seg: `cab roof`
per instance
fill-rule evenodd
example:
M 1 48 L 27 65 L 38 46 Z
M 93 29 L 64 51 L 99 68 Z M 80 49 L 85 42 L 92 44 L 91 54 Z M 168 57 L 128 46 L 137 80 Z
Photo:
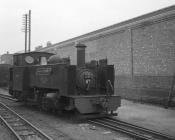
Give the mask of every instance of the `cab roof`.
M 16 56 L 21 55 L 34 54 L 49 54 L 54 55 L 54 53 L 42 52 L 33 51 L 33 52 L 20 53 L 15 53 L 14 55 Z

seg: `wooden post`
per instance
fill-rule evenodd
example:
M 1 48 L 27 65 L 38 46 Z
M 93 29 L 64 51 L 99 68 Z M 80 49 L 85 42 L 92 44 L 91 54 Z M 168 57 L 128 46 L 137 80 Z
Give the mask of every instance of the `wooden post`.
M 130 58 L 131 62 L 130 60 L 131 64 L 131 76 L 133 80 L 134 72 L 134 68 L 133 64 L 134 66 L 133 61 L 134 63 L 133 56 L 133 36 L 132 29 L 128 29 L 130 30 L 130 54 L 131 60 Z
M 170 106 L 173 96 L 174 98 L 173 92 L 175 81 L 175 72 L 174 75 L 173 75 L 170 89 L 169 93 L 168 100 L 166 108 L 168 108 Z
M 28 45 L 28 52 L 30 52 L 31 46 L 31 10 L 29 10 L 28 21 L 28 28 L 29 32 Z
M 27 14 L 25 14 L 25 54 L 27 51 Z

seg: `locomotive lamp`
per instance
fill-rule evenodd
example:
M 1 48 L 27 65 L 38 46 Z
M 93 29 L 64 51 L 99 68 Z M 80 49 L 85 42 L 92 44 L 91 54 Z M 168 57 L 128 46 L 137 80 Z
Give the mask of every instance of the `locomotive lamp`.
M 77 48 L 77 66 L 80 67 L 85 67 L 85 50 L 86 46 L 84 44 L 78 43 L 78 45 L 77 43 L 75 47 Z

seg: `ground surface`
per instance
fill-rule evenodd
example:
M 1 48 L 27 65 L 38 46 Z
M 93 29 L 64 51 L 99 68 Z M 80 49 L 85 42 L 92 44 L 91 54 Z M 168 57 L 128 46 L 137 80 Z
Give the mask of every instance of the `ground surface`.
M 115 134 L 115 133 L 108 130 L 85 123 L 81 123 L 73 122 L 58 115 L 47 113 L 34 108 L 24 106 L 21 104 L 11 101 L 3 99 L 0 99 L 0 101 L 4 102 L 22 116 L 51 137 L 56 140 L 56 139 L 60 138 L 62 140 L 68 140 L 72 139 L 81 140 L 132 140 L 126 136 L 119 133 Z M 133 101 L 122 100 L 122 105 L 118 111 L 119 115 L 116 117 L 118 118 L 129 122 L 138 125 L 151 129 L 159 131 L 175 136 L 175 110 L 174 108 L 164 109 L 163 107 L 144 104 L 137 103 L 131 102 Z M 0 90 L 0 93 L 3 93 L 8 94 L 4 90 Z M 0 130 L 2 129 L 0 125 Z
M 117 118 L 119 118 L 122 120 L 127 121 L 134 124 L 145 127 L 151 129 L 159 131 L 163 133 L 166 133 L 170 135 L 175 136 L 175 108 L 172 108 L 166 109 L 160 106 L 156 106 L 145 104 L 135 103 L 131 101 L 123 100 L 122 99 L 122 104 L 120 109 L 119 107 L 118 114 L 119 114 Z
M 15 102 L 0 98 L 0 103 L 1 101 L 3 102 L 8 106 L 14 110 L 20 115 L 22 116 L 38 128 L 42 130 L 44 132 L 54 140 L 73 140 L 71 139 L 80 140 L 133 140 L 127 136 L 120 133 L 115 133 L 93 125 L 82 122 L 77 121 L 75 122 L 68 119 L 66 118 L 68 117 L 60 116 L 55 114 L 51 114 L 47 112 L 39 111 L 38 109 L 24 106 L 18 102 Z M 8 94 L 4 90 L 0 90 L 0 93 Z
M 14 138 L 5 127 L 5 125 L 4 127 L 1 123 L 0 125 L 0 140 L 13 140 Z

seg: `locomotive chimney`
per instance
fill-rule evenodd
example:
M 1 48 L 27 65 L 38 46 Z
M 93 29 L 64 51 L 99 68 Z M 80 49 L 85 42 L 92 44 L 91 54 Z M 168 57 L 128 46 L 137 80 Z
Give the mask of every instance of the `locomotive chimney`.
M 78 43 L 78 45 L 77 43 L 75 47 L 77 48 L 77 66 L 80 67 L 84 67 L 85 65 L 85 50 L 86 46 L 84 44 Z

